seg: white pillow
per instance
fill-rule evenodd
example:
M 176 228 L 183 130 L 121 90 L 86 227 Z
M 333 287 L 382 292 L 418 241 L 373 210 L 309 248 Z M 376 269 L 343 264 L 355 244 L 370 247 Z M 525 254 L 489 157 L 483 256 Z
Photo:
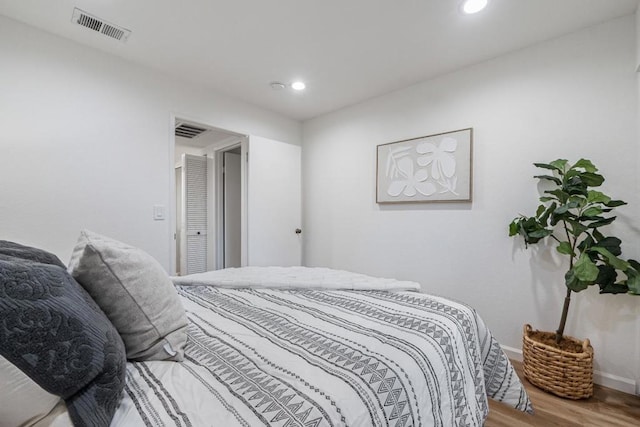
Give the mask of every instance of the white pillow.
M 31 426 L 29 427 L 74 427 L 72 422 L 68 411 L 64 401 L 60 399 L 60 401 L 47 416 Z
M 0 355 L 0 426 L 31 426 L 49 414 L 56 405 L 61 401 L 61 397 L 48 393 L 19 369 L 5 358 Z
M 173 284 L 160 264 L 152 257 L 142 250 L 87 230 L 83 230 L 74 249 L 68 271 L 85 288 L 111 321 L 120 334 L 125 345 L 128 360 L 182 360 L 184 356 L 184 348 L 187 338 L 186 333 L 187 321 L 186 314 Z

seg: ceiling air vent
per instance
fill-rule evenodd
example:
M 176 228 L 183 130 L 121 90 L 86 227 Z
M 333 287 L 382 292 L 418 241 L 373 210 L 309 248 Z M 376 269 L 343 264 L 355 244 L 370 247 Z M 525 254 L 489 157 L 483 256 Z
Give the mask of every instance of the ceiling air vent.
M 192 139 L 207 131 L 209 129 L 200 127 L 185 123 L 178 123 L 175 129 L 175 135 L 178 136 L 190 139 Z
M 126 29 L 109 23 L 75 7 L 72 18 L 72 22 L 82 26 L 100 33 L 111 38 L 124 42 L 125 42 L 131 33 L 131 31 Z

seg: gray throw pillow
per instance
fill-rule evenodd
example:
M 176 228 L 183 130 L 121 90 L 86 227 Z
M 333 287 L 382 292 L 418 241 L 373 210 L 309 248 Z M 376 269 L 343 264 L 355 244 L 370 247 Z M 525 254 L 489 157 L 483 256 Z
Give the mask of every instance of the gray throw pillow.
M 125 344 L 128 359 L 140 361 L 147 360 L 183 360 L 187 337 L 186 333 L 187 321 L 186 314 L 173 284 L 160 264 L 152 257 L 142 250 L 87 230 L 83 230 L 73 251 L 69 269 L 74 278 L 83 286 L 102 309 L 117 329 Z

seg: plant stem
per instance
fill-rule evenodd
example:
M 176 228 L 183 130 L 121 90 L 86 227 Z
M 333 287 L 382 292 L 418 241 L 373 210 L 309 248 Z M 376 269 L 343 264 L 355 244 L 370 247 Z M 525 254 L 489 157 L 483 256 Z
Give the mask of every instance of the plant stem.
M 571 296 L 571 289 L 567 288 L 567 293 L 565 298 L 561 317 L 560 324 L 557 331 L 556 330 L 556 335 L 555 340 L 558 345 L 562 339 L 565 327 Z
M 567 287 L 567 292 L 565 297 L 559 326 L 556 332 L 555 340 L 558 345 L 561 341 L 563 336 L 570 304 L 571 296 L 571 289 Z M 568 241 L 571 245 L 572 253 L 569 258 L 570 270 L 573 268 L 575 253 L 578 238 L 571 239 L 566 221 L 563 221 L 563 227 L 565 231 Z

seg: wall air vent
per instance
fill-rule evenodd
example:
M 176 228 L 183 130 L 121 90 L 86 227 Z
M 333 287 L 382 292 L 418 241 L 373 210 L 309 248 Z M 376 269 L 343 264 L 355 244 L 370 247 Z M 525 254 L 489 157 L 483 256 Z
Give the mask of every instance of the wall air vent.
M 126 41 L 131 33 L 131 31 L 127 29 L 114 25 L 103 20 L 75 7 L 72 18 L 72 22 L 102 34 L 108 37 L 124 42 Z
M 175 129 L 175 135 L 178 136 L 190 139 L 192 139 L 200 135 L 208 130 L 207 128 L 198 127 L 191 124 L 179 122 Z

